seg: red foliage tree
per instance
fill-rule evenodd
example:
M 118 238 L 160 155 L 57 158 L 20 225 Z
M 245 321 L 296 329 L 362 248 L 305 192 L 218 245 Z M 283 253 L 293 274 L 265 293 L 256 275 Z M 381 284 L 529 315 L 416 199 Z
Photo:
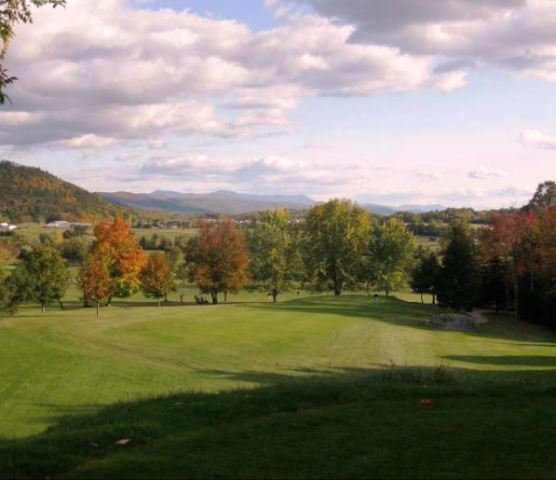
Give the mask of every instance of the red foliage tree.
M 211 223 L 204 221 L 199 222 L 200 235 L 191 242 L 188 255 L 191 264 L 190 279 L 197 284 L 202 292 L 210 293 L 213 304 L 218 303 L 218 294 L 223 291 L 226 297 L 228 291 L 236 291 L 245 285 L 248 280 L 247 266 L 249 262 L 244 237 L 231 220 L 226 220 L 216 223 Z

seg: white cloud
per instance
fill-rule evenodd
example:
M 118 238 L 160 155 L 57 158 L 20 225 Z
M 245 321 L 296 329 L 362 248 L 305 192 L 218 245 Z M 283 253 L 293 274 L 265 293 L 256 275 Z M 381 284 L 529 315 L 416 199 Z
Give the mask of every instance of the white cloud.
M 62 145 L 72 148 L 101 148 L 111 145 L 116 141 L 112 138 L 104 137 L 93 134 L 87 134 L 59 142 Z
M 281 128 L 288 123 L 287 113 L 298 106 L 303 99 L 311 96 L 352 95 L 371 95 L 380 91 L 407 91 L 432 87 L 450 91 L 464 84 L 464 72 L 436 72 L 436 63 L 430 56 L 404 52 L 396 45 L 354 44 L 349 41 L 355 30 L 352 25 L 339 25 L 322 16 L 289 12 L 277 27 L 256 32 L 240 22 L 203 17 L 187 11 L 134 9 L 124 0 L 70 0 L 64 10 L 41 9 L 36 12 L 34 25 L 20 25 L 7 60 L 8 67 L 21 78 L 10 92 L 15 104 L 0 116 L 0 142 L 4 145 L 38 145 L 91 135 L 119 140 L 132 140 L 176 134 L 248 137 L 258 130 Z M 16 112 L 24 112 L 27 117 L 16 120 Z M 280 9 L 281 3 L 270 1 L 268 5 Z
M 521 140 L 524 144 L 536 147 L 548 149 L 556 149 L 556 136 L 551 136 L 544 134 L 538 130 L 526 129 L 521 134 Z
M 480 166 L 474 169 L 469 173 L 469 177 L 476 179 L 483 180 L 487 179 L 498 178 L 506 176 L 505 172 L 498 170 L 494 170 L 490 169 L 485 166 Z

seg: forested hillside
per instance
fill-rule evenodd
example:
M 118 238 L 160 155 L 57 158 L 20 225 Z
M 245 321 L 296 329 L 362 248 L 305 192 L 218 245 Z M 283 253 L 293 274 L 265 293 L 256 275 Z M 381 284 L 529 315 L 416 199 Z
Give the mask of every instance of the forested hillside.
M 24 166 L 6 161 L 0 161 L 0 218 L 4 218 L 14 222 L 63 220 L 82 221 L 92 220 L 115 213 L 117 208 L 101 197 L 60 179 L 49 173 L 37 168 Z

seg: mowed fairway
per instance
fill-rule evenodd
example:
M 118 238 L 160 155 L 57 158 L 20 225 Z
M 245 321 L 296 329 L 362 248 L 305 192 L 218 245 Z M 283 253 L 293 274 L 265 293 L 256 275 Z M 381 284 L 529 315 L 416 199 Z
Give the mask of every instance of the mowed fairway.
M 77 460 L 64 469 L 62 460 L 56 463 L 56 449 L 79 449 L 78 457 L 91 453 L 80 451 L 85 444 L 101 442 L 100 452 L 93 452 L 94 465 L 81 466 L 80 476 L 157 476 L 144 465 L 149 452 L 159 458 L 170 455 L 177 462 L 157 471 L 163 476 L 179 477 L 186 463 L 193 466 L 188 476 L 279 476 L 320 476 L 313 471 L 294 468 L 282 470 L 284 458 L 270 471 L 253 459 L 254 469 L 244 469 L 249 453 L 243 449 L 233 454 L 244 462 L 241 467 L 225 454 L 239 431 L 275 432 L 269 441 L 279 449 L 288 447 L 292 414 L 310 435 L 347 445 L 376 423 L 369 415 L 376 415 L 388 423 L 375 426 L 378 433 L 400 428 L 402 437 L 391 439 L 407 448 L 408 435 L 397 421 L 417 414 L 416 401 L 424 395 L 449 396 L 458 428 L 466 430 L 465 416 L 474 413 L 473 402 L 485 403 L 477 421 L 496 422 L 498 417 L 509 420 L 515 410 L 524 427 L 508 424 L 509 431 L 524 428 L 528 420 L 522 413 L 531 411 L 529 402 L 519 398 L 504 410 L 494 410 L 506 393 L 489 401 L 482 397 L 469 402 L 463 398 L 475 389 L 468 386 L 455 386 L 456 395 L 435 387 L 435 367 L 450 366 L 487 386 L 494 382 L 516 383 L 525 380 L 550 393 L 538 404 L 556 412 L 556 403 L 551 393 L 556 365 L 555 335 L 524 323 L 516 325 L 511 318 L 494 318 L 476 334 L 436 331 L 423 326 L 434 308 L 396 298 L 374 300 L 364 295 L 326 296 L 290 295 L 277 305 L 266 302 L 263 294 L 246 294 L 230 297 L 234 303 L 215 306 L 169 305 L 159 309 L 146 302 L 132 301 L 103 309 L 99 320 L 92 309 L 81 309 L 72 304 L 65 312 L 54 308 L 44 314 L 33 308 L 24 308 L 17 316 L 0 320 L 0 433 L 7 443 L 3 451 L 26 452 L 26 442 L 46 436 L 48 466 L 38 463 L 27 470 L 12 459 L 18 477 L 71 472 Z M 375 372 L 396 372 L 395 366 L 432 372 L 430 380 L 408 378 L 415 391 L 397 398 L 396 403 L 373 397 L 377 381 L 363 382 Z M 189 437 L 180 439 L 176 430 L 183 421 L 189 426 L 198 422 L 205 438 L 220 460 L 205 465 L 198 452 L 186 462 L 181 450 L 196 443 Z M 120 431 L 91 433 L 90 426 L 114 418 L 115 413 L 103 413 L 101 408 L 123 401 L 144 412 Z M 346 405 L 332 395 L 333 410 L 324 410 L 323 399 L 307 392 L 323 390 L 328 401 L 330 389 L 321 383 L 353 380 L 359 387 L 334 387 L 338 391 L 352 392 L 354 400 Z M 342 467 L 341 458 L 326 469 L 326 475 L 361 475 L 369 466 L 362 459 L 370 451 L 353 446 L 357 459 Z M 107 458 L 107 443 L 128 436 L 144 448 L 133 457 L 133 444 L 114 465 Z M 204 424 L 223 415 L 228 419 L 245 416 L 252 409 L 257 412 L 246 424 L 226 426 L 219 442 Z M 254 393 L 252 405 L 242 403 L 245 399 L 231 390 L 257 386 L 277 388 L 275 394 Z M 161 421 L 171 438 L 162 445 L 136 425 L 140 418 L 159 432 Z M 277 417 L 272 406 L 268 420 L 261 411 L 283 389 L 287 412 Z M 452 415 L 445 404 L 430 421 L 445 433 L 451 431 L 441 418 Z M 183 399 L 145 400 L 154 396 L 194 392 Z M 84 421 L 88 426 L 84 435 L 68 441 L 68 431 L 77 432 Z M 384 451 L 375 460 L 385 468 L 394 453 Z M 48 440 L 48 426 L 55 438 L 61 428 L 65 439 L 61 444 Z M 534 475 L 554 476 L 556 471 L 542 464 Z M 183 404 L 189 412 L 187 421 L 171 409 Z M 375 473 L 394 476 L 403 472 L 377 469 Z M 455 473 L 447 469 L 430 473 L 439 476 Z M 75 427 L 59 427 L 61 422 L 77 421 Z M 313 461 L 317 470 L 320 456 L 312 450 Z M 342 429 L 351 423 L 354 429 L 349 435 Z M 519 385 L 507 395 L 520 394 Z M 193 412 L 203 402 L 202 414 Z M 295 394 L 295 408 L 288 410 Z M 483 442 L 479 437 L 465 441 Z M 285 430 L 279 431 L 281 417 Z M 258 443 L 252 435 L 247 442 Z

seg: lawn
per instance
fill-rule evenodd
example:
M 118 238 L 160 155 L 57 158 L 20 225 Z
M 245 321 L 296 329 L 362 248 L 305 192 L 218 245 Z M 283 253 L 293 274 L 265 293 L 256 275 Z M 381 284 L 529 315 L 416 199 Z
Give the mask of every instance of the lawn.
M 375 300 L 364 295 L 329 296 L 291 293 L 273 306 L 262 293 L 244 293 L 219 306 L 180 305 L 177 301 L 159 309 L 138 297 L 103 310 L 98 320 L 91 309 L 82 309 L 70 298 L 65 312 L 54 308 L 41 315 L 37 308 L 25 307 L 14 317 L 0 320 L 0 452 L 0 477 L 138 478 L 223 477 L 427 477 L 555 477 L 556 468 L 552 453 L 556 432 L 556 335 L 530 325 L 515 322 L 509 317 L 495 317 L 476 334 L 436 331 L 423 326 L 435 307 L 411 302 L 413 296 Z M 433 398 L 435 407 L 427 411 L 416 407 L 421 398 Z M 132 439 L 128 446 L 113 445 L 121 438 Z

